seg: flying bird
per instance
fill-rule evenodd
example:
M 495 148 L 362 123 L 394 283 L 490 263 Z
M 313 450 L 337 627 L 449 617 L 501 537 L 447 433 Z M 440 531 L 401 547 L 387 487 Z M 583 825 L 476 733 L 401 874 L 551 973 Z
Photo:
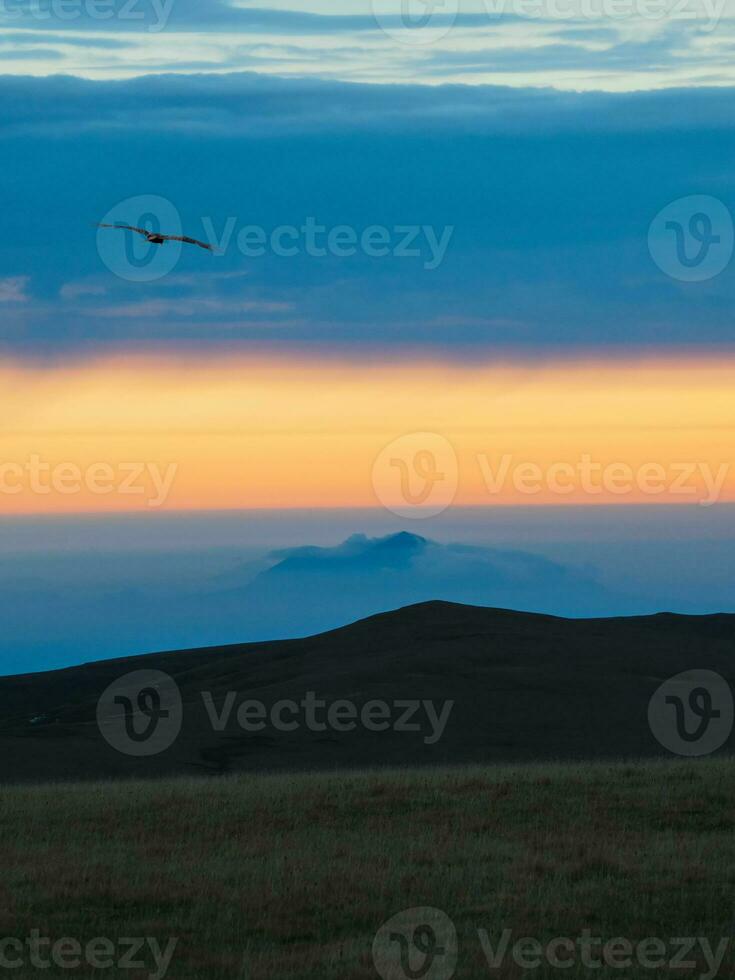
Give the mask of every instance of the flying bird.
M 209 244 L 187 236 L 181 236 L 169 235 L 152 232 L 142 228 L 120 224 L 98 224 L 97 227 L 131 231 L 143 235 L 150 244 L 161 245 L 168 241 L 175 241 L 197 245 L 201 248 L 214 252 L 213 246 Z

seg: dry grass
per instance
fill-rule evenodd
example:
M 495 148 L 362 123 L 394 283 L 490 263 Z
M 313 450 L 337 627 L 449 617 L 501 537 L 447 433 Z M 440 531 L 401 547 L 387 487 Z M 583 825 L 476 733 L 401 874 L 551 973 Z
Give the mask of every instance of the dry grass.
M 241 978 L 249 980 L 364 980 L 377 977 L 370 954 L 374 934 L 382 922 L 406 907 L 435 906 L 448 912 L 461 937 L 457 978 L 523 976 L 512 962 L 491 974 L 482 955 L 476 929 L 498 935 L 507 926 L 516 937 L 578 936 L 585 927 L 604 937 L 730 936 L 733 925 L 732 898 L 735 888 L 735 782 L 730 761 L 625 765 L 558 766 L 266 777 L 5 789 L 0 814 L 0 936 L 26 937 L 33 928 L 54 939 L 70 935 L 85 943 L 96 936 L 179 938 L 169 978 Z M 92 969 L 60 970 L 14 971 L 21 976 L 92 976 Z M 595 975 L 650 976 L 652 970 L 600 970 Z M 148 969 L 106 972 L 110 976 L 148 977 Z M 558 971 L 567 978 L 586 975 L 582 967 Z M 553 974 L 548 965 L 533 972 L 538 978 Z M 733 975 L 731 964 L 720 975 Z

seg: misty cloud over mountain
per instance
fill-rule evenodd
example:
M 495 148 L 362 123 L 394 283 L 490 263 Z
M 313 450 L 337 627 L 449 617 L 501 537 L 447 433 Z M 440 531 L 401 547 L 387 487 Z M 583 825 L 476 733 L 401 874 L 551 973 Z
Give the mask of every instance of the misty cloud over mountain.
M 732 553 L 726 540 L 706 548 L 686 543 L 619 545 L 601 541 L 584 547 L 532 545 L 530 535 L 514 534 L 510 516 L 508 532 L 495 534 L 502 546 L 469 543 L 466 529 L 464 543 L 444 543 L 411 533 L 350 534 L 338 545 L 270 549 L 244 545 L 234 518 L 230 546 L 206 547 L 192 539 L 188 544 L 180 523 L 164 534 L 165 525 L 150 525 L 147 543 L 114 544 L 114 539 L 85 548 L 86 537 L 78 527 L 65 540 L 77 540 L 77 550 L 9 554 L 0 564 L 0 611 L 4 626 L 0 650 L 5 673 L 18 673 L 155 651 L 304 636 L 331 629 L 371 614 L 434 599 L 575 617 L 632 615 L 663 611 L 698 613 L 735 611 L 727 597 Z M 708 568 L 705 578 L 680 563 L 683 553 L 695 558 L 701 558 L 691 569 Z M 325 541 L 315 525 L 311 536 L 294 532 L 294 539 Z M 169 540 L 175 527 L 183 538 L 179 548 Z M 514 538 L 530 541 L 528 550 L 511 546 Z M 284 540 L 285 534 L 265 530 L 272 540 Z M 100 534 L 96 522 L 88 533 Z
M 547 559 L 523 552 L 459 544 L 440 544 L 417 535 L 404 532 L 376 539 L 358 533 L 332 548 L 307 547 L 275 552 L 272 556 L 277 562 L 236 591 L 255 621 L 272 623 L 272 628 L 288 623 L 295 632 L 316 631 L 378 611 L 436 598 L 469 603 L 516 608 L 559 615 L 598 615 L 610 610 L 614 600 L 592 577 Z M 229 578 L 233 585 L 238 573 Z

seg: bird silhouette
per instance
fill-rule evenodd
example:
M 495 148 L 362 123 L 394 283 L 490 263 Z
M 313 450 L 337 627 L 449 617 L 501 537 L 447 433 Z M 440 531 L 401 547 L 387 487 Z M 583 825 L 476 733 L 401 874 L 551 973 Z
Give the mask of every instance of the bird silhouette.
M 120 224 L 98 224 L 97 227 L 103 228 L 132 231 L 145 237 L 150 244 L 161 245 L 168 241 L 174 241 L 196 245 L 206 250 L 213 251 L 212 245 L 187 236 L 182 236 L 168 235 L 154 232 L 138 227 Z

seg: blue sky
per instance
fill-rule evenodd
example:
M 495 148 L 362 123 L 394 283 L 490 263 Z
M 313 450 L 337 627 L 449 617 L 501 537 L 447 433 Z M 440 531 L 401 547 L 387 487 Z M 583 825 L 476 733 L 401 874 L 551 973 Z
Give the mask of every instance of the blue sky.
M 671 202 L 705 197 L 724 214 L 731 236 L 735 191 L 733 172 L 732 28 L 730 0 L 444 0 L 405 7 L 414 18 L 428 11 L 426 26 L 408 27 L 397 1 L 355 0 L 338 8 L 324 0 L 274 0 L 267 4 L 221 0 L 0 0 L 0 142 L 3 170 L 0 252 L 0 354 L 42 357 L 151 346 L 337 352 L 368 348 L 378 354 L 422 351 L 447 357 L 583 355 L 601 350 L 625 353 L 731 349 L 735 291 L 726 230 L 713 225 L 726 260 L 715 273 L 694 284 L 668 272 L 676 242 L 670 230 L 663 262 L 650 253 L 649 228 Z M 124 273 L 135 257 L 118 233 L 94 234 L 97 221 L 141 223 L 141 198 L 188 235 L 226 243 L 216 257 L 187 248 L 157 277 L 143 283 Z M 345 227 L 359 240 L 377 225 L 386 230 L 388 254 L 313 254 L 300 243 L 295 255 L 278 255 L 270 245 L 279 228 L 303 228 L 310 221 L 329 233 Z M 263 254 L 244 253 L 239 240 L 251 225 L 268 239 Z
M 236 73 L 222 75 L 164 76 L 102 82 L 62 76 L 0 78 L 0 149 L 3 159 L 3 205 L 0 220 L 0 350 L 30 356 L 153 344 L 323 349 L 425 350 L 456 356 L 512 351 L 532 356 L 612 348 L 625 351 L 731 347 L 735 277 L 730 266 L 703 282 L 685 283 L 658 268 L 648 248 L 648 228 L 660 210 L 681 197 L 706 194 L 735 209 L 733 101 L 729 88 L 616 93 L 480 86 L 370 85 Z M 108 216 L 133 224 L 142 220 L 131 198 L 162 198 L 191 236 L 233 232 L 222 256 L 186 249 L 169 273 L 148 283 L 131 282 L 105 259 L 110 238 L 97 239 L 93 224 Z M 252 224 L 269 233 L 283 225 L 301 227 L 310 219 L 329 229 L 347 225 L 358 235 L 376 224 L 389 229 L 393 251 L 386 256 L 313 254 L 247 256 L 238 246 L 238 234 Z M 413 226 L 450 237 L 438 263 L 423 230 L 407 255 L 398 255 L 399 229 Z
M 0 0 L 0 366 L 17 360 L 46 368 L 44 398 L 60 396 L 86 358 L 153 352 L 186 380 L 192 361 L 179 354 L 268 353 L 271 362 L 412 365 L 424 359 L 521 366 L 519 376 L 546 360 L 587 365 L 591 393 L 601 359 L 618 364 L 613 393 L 635 457 L 644 431 L 650 460 L 679 451 L 678 430 L 696 431 L 696 405 L 683 407 L 671 431 L 659 417 L 661 391 L 638 392 L 641 417 L 625 417 L 636 361 L 732 364 L 735 302 L 734 44 L 735 2 L 715 0 L 444 0 L 422 27 L 405 26 L 398 2 L 290 0 L 230 3 L 225 0 Z M 0 654 L 11 670 L 168 646 L 244 639 L 242 608 L 207 608 L 193 622 L 188 600 L 238 561 L 261 561 L 271 547 L 338 543 L 352 533 L 400 531 L 402 523 L 379 510 L 160 519 L 100 517 L 76 522 L 50 516 L 58 500 L 33 499 L 34 521 L 4 520 L 0 610 L 9 624 Z M 440 541 L 519 549 L 603 583 L 605 612 L 732 609 L 732 506 L 706 511 L 660 508 L 511 508 L 490 517 L 448 510 L 444 523 L 420 529 Z M 732 455 L 732 403 L 715 393 L 701 438 L 720 461 Z M 105 400 L 92 384 L 89 411 L 71 447 L 106 460 Z M 14 452 L 36 452 L 54 404 L 37 405 L 6 390 L 5 445 L 13 447 L 13 405 L 21 403 L 35 443 L 16 444 Z M 205 240 L 218 250 L 149 245 L 131 233 L 95 229 L 98 222 L 135 224 Z M 490 391 L 471 427 L 502 419 L 503 392 L 493 406 Z M 240 404 L 247 406 L 256 377 L 242 373 Z M 195 408 L 187 402 L 175 423 L 185 432 Z M 539 411 L 539 448 L 551 440 Z M 265 635 L 266 626 L 251 622 L 247 636 Z M 251 428 L 267 436 L 265 422 L 254 416 Z M 200 470 L 212 462 L 204 442 Z M 297 615 L 288 630 L 308 628 Z

